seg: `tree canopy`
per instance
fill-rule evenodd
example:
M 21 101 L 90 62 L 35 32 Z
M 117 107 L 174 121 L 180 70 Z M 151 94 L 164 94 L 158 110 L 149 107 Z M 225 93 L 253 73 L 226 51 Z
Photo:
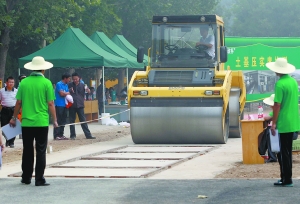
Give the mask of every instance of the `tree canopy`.
M 235 36 L 252 37 L 295 37 L 299 35 L 300 29 L 298 25 L 300 18 L 300 14 L 296 8 L 298 7 L 300 1 L 294 0 L 266 0 L 262 1 L 258 0 L 222 0 L 225 1 L 229 1 L 230 7 L 225 7 L 227 15 L 221 11 L 223 11 L 220 7 L 217 12 L 222 13 L 227 19 L 231 19 L 232 21 L 226 25 L 229 26 L 227 35 Z
M 151 46 L 151 19 L 153 15 L 179 15 L 206 14 L 211 12 L 219 0 L 188 0 L 184 1 L 172 0 L 125 0 L 58 0 L 0 0 L 0 79 L 3 80 L 4 76 L 13 75 L 16 79 L 17 73 L 17 59 L 31 53 L 52 42 L 64 32 L 69 26 L 78 27 L 89 36 L 96 31 L 104 32 L 107 36 L 111 37 L 116 34 L 122 34 L 136 47 L 140 45 L 147 47 Z

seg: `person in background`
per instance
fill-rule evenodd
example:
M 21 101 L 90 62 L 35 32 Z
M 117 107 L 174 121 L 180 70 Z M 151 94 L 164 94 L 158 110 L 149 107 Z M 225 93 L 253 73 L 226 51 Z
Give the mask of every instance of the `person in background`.
M 19 83 L 18 88 L 19 88 L 21 81 L 26 78 L 26 75 L 24 74 L 20 74 L 18 78 L 19 79 Z
M 53 135 L 55 140 L 67 140 L 68 138 L 64 136 L 64 130 L 66 122 L 67 114 L 66 102 L 65 101 L 67 95 L 70 95 L 68 87 L 68 83 L 69 83 L 71 79 L 71 75 L 67 73 L 66 73 L 62 75 L 62 80 L 60 81 L 56 84 L 55 93 L 55 107 L 57 120 L 59 127 L 55 128 L 54 127 Z
M 96 93 L 96 97 L 98 101 L 98 107 L 99 115 L 101 115 L 102 114 L 104 109 L 105 95 L 103 97 L 103 89 L 105 89 L 106 91 L 105 84 L 103 78 L 100 79 L 100 84 L 97 88 Z
M 109 92 L 109 90 L 107 87 L 105 90 L 105 105 L 108 105 L 108 99 L 111 99 Z
M 280 151 L 277 156 L 279 162 L 280 168 L 280 175 L 281 179 L 274 183 L 275 186 L 289 187 L 293 187 L 292 174 L 292 144 L 294 132 L 299 131 L 300 129 L 299 109 L 298 104 L 298 85 L 296 80 L 289 75 L 291 73 L 295 71 L 295 66 L 289 64 L 285 58 L 277 58 L 275 62 L 266 63 L 266 67 L 273 71 L 280 77 L 275 86 L 275 94 L 273 110 L 272 124 L 271 129 L 272 135 L 276 135 L 276 129 L 280 135 Z
M 53 88 L 55 91 L 56 87 L 56 84 L 54 83 L 52 83 Z
M 93 87 L 88 88 L 90 89 L 89 98 L 87 99 L 92 100 L 96 99 L 94 97 L 95 92 L 95 88 Z
M 17 100 L 16 99 L 17 91 L 19 91 L 15 88 L 14 87 L 15 82 L 13 77 L 11 76 L 6 79 L 6 87 L 1 89 L 0 92 L 0 102 L 2 106 L 1 115 L 1 127 L 2 127 L 8 124 L 11 119 L 12 118 L 15 106 Z M 15 137 L 9 140 L 6 139 L 6 147 L 10 146 L 10 148 L 14 148 L 14 145 Z M 4 136 L 6 138 L 4 134 L 5 133 L 2 133 Z
M 269 159 L 268 158 L 267 163 L 272 162 L 277 162 L 277 160 L 276 153 L 271 151 L 271 144 L 270 137 L 267 138 L 268 153 Z M 273 94 L 269 97 L 264 99 L 263 102 L 268 105 L 273 109 L 274 104 L 274 100 L 275 94 Z M 271 120 L 272 122 L 273 113 L 274 112 L 270 112 L 268 116 L 264 116 L 264 119 L 268 124 Z M 271 126 L 270 124 L 268 128 L 272 127 Z
M 86 122 L 86 120 L 84 112 L 84 103 L 85 89 L 84 84 L 80 83 L 80 79 L 78 74 L 73 72 L 72 77 L 73 82 L 69 83 L 68 85 L 70 93 L 73 98 L 73 103 L 71 107 L 69 109 L 69 119 L 71 124 L 75 122 L 76 116 L 76 112 L 77 114 L 80 122 Z M 95 139 L 97 138 L 92 136 L 87 124 L 88 123 L 82 123 L 81 126 L 84 133 L 86 137 L 86 139 Z M 70 125 L 70 138 L 75 141 L 76 136 L 75 127 L 74 125 Z
M 53 64 L 49 62 L 45 61 L 43 57 L 37 56 L 32 59 L 32 61 L 25 64 L 24 68 L 34 71 L 29 76 L 22 80 L 16 97 L 17 101 L 15 107 L 13 116 L 9 122 L 12 127 L 16 127 L 16 118 L 22 106 L 22 126 L 23 144 L 22 167 L 22 178 L 21 183 L 29 185 L 32 178 L 34 163 L 34 157 L 35 153 L 34 148 L 34 144 L 36 151 L 35 174 L 35 186 L 49 186 L 44 177 L 44 172 L 46 165 L 46 152 L 48 140 L 49 118 L 49 110 L 52 116 L 54 128 L 58 127 L 55 110 L 54 101 L 55 97 L 51 81 L 44 77 L 45 70 L 52 68 Z
M 81 76 L 79 76 L 79 79 L 80 83 L 85 84 L 84 81 L 83 81 Z

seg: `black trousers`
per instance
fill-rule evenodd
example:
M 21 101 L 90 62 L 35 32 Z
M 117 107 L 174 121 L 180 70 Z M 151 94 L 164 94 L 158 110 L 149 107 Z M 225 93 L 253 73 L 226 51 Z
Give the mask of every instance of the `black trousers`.
M 69 110 L 69 119 L 70 123 L 75 123 L 76 116 L 76 112 L 78 116 L 80 122 L 85 122 L 86 120 L 84 113 L 84 108 L 74 108 L 70 107 Z M 87 123 L 82 123 L 81 126 L 84 133 L 86 137 L 90 137 L 92 136 L 90 130 L 89 131 Z M 75 126 L 74 125 L 70 125 L 70 137 L 72 138 L 76 138 Z
M 278 160 L 280 167 L 280 173 L 281 179 L 283 183 L 288 184 L 292 183 L 292 152 L 293 132 L 289 132 L 291 133 L 280 133 L 280 153 L 277 154 Z
M 2 127 L 8 124 L 12 117 L 14 112 L 14 108 L 7 108 L 3 107 L 1 113 L 1 127 Z M 9 145 L 14 144 L 15 138 L 15 137 L 11 139 L 6 141 L 8 144 Z
M 64 135 L 64 130 L 65 126 L 64 126 L 66 123 L 67 113 L 67 109 L 66 107 L 62 107 L 56 106 L 55 108 L 56 110 L 57 122 L 60 127 L 54 128 L 53 133 L 54 139 L 59 136 L 60 137 Z
M 98 101 L 98 107 L 99 115 L 101 115 L 102 114 L 104 109 L 104 105 L 103 101 L 101 102 Z
M 44 176 L 44 172 L 46 165 L 46 153 L 48 138 L 48 127 L 22 127 L 23 150 L 22 161 L 22 172 L 23 170 L 22 179 L 26 181 L 27 181 L 31 180 L 33 172 L 34 160 L 34 141 L 35 139 L 36 153 L 35 177 L 35 181 L 38 182 L 44 183 L 45 181 Z

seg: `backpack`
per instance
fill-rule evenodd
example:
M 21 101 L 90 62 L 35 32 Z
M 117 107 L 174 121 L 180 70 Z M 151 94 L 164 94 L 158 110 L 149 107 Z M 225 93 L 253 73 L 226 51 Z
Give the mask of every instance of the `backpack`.
M 266 152 L 268 148 L 268 142 L 269 132 L 270 126 L 267 127 L 259 134 L 258 139 L 258 153 L 261 155 L 265 155 Z

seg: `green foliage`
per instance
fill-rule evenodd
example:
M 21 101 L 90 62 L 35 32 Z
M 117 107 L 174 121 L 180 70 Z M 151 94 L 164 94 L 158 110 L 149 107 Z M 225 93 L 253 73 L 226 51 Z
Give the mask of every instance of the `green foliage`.
M 266 0 L 262 1 L 258 0 L 254 0 L 250 1 L 246 0 L 235 0 L 235 4 L 232 8 L 232 13 L 234 17 L 233 23 L 229 34 L 233 36 L 272 37 L 290 37 L 299 36 L 300 28 L 299 26 L 300 14 L 297 9 L 299 5 L 299 0 Z
M 136 48 L 141 45 L 145 47 L 151 47 L 151 21 L 153 15 L 193 15 L 206 14 L 210 13 L 215 6 L 218 2 L 218 0 L 187 0 L 183 1 L 175 0 L 167 0 L 163 1 L 159 0 L 125 0 L 127 1 L 119 0 L 111 0 L 112 3 L 116 8 L 118 14 L 121 18 L 123 22 L 122 33 Z
M 204 14 L 210 13 L 219 0 L 187 0 L 183 1 L 175 0 L 76 0 L 0 0 L 0 38 L 5 28 L 9 30 L 10 41 L 8 46 L 0 40 L 0 47 L 9 46 L 9 50 L 8 63 L 0 62 L 0 70 L 3 63 L 7 71 L 6 76 L 9 74 L 17 73 L 17 59 L 40 49 L 43 45 L 45 39 L 48 45 L 61 35 L 69 26 L 78 27 L 89 36 L 96 31 L 100 31 L 111 37 L 117 34 L 122 34 L 136 47 L 140 45 L 147 47 L 151 46 L 151 20 L 153 15 L 181 15 Z M 105 76 L 112 80 L 116 78 L 118 72 L 114 70 L 108 70 Z M 81 73 L 88 79 L 94 75 L 93 71 L 86 73 Z M 58 76 L 54 76 L 57 73 L 50 73 L 51 77 L 59 79 L 61 74 L 57 72 Z

